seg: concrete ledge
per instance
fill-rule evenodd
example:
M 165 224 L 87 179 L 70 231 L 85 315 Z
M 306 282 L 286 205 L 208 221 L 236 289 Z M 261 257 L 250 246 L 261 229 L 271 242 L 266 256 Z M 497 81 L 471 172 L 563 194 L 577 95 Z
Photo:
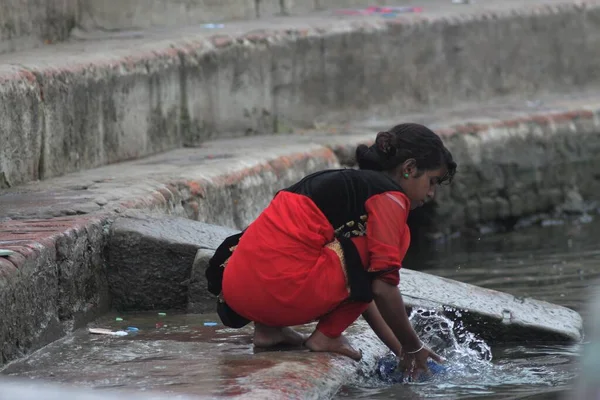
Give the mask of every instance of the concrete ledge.
M 0 63 L 19 65 L 18 70 L 0 73 L 2 95 L 20 99 L 37 86 L 38 92 L 28 104 L 4 110 L 1 137 L 8 137 L 10 127 L 23 126 L 16 140 L 26 148 L 36 149 L 41 131 L 41 155 L 21 158 L 20 148 L 7 148 L 5 165 L 25 164 L 27 168 L 2 170 L 6 186 L 50 177 L 153 154 L 185 145 L 194 146 L 210 138 L 290 131 L 292 127 L 311 127 L 317 121 L 336 121 L 374 115 L 397 115 L 397 109 L 408 110 L 454 105 L 467 101 L 478 102 L 500 96 L 538 96 L 542 90 L 559 92 L 599 86 L 597 76 L 588 72 L 599 67 L 600 59 L 591 56 L 598 46 L 600 6 L 593 0 L 581 4 L 537 1 L 529 8 L 510 1 L 497 7 L 490 4 L 470 8 L 446 6 L 437 11 L 419 14 L 407 14 L 395 19 L 321 16 L 232 24 L 218 33 L 198 27 L 162 32 L 145 32 L 141 38 L 82 42 L 0 57 Z

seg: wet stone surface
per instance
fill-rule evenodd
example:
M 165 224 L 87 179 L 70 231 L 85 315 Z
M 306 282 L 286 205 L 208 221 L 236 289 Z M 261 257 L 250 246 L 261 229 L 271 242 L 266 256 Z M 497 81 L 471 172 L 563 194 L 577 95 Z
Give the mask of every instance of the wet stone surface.
M 274 351 L 255 350 L 252 344 L 252 325 L 240 330 L 227 329 L 220 323 L 215 314 L 194 315 L 145 313 L 116 316 L 109 314 L 89 326 L 118 331 L 133 327 L 139 330 L 123 337 L 91 334 L 86 328 L 52 344 L 24 359 L 10 364 L 0 372 L 8 378 L 31 378 L 89 388 L 163 392 L 204 397 L 294 398 L 299 394 L 309 398 L 332 396 L 341 384 L 341 379 L 354 371 L 356 363 L 329 354 L 313 353 L 301 348 L 280 348 Z M 304 326 L 300 330 L 308 334 L 312 326 Z

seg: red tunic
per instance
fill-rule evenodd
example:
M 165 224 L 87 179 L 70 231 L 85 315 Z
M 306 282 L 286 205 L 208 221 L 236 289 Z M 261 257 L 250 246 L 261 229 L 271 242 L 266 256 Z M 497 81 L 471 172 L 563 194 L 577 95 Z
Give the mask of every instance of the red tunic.
M 410 234 L 406 222 L 410 205 L 409 200 L 389 178 L 346 169 L 340 179 L 346 188 L 351 181 L 354 198 L 345 200 L 349 193 L 328 196 L 321 193 L 325 190 L 335 190 L 331 182 L 337 182 L 334 177 L 322 177 L 320 186 L 310 182 L 279 192 L 268 207 L 244 232 L 224 269 L 222 293 L 226 304 L 246 319 L 272 326 L 292 326 L 320 320 L 318 328 L 330 337 L 339 336 L 369 305 L 369 297 L 362 296 L 358 301 L 352 298 L 352 288 L 366 287 L 370 291 L 370 279 L 380 279 L 394 285 L 399 285 L 399 269 L 410 242 Z M 353 253 L 340 245 L 344 240 L 352 242 L 360 259 L 350 261 Z M 332 220 L 343 218 L 345 214 L 355 217 L 334 228 Z M 351 263 L 362 265 L 362 276 L 350 268 Z M 331 198 L 341 203 L 350 202 L 351 206 L 329 204 Z M 345 212 L 340 212 L 339 208 L 346 208 Z

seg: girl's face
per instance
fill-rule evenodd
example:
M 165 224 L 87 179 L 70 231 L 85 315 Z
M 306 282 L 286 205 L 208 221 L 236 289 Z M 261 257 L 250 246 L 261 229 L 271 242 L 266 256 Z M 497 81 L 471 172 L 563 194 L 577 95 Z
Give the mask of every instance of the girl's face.
M 408 168 L 399 168 L 400 172 L 396 178 L 397 181 L 400 185 L 411 202 L 411 210 L 421 206 L 430 201 L 434 198 L 437 186 L 447 173 L 446 166 L 435 170 L 418 171 L 416 168 Z

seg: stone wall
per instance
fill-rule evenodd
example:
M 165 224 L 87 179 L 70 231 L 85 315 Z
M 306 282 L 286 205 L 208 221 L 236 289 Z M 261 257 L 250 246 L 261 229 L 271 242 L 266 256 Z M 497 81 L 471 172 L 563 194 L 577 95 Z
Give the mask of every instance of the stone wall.
M 448 18 L 440 15 L 425 19 L 386 19 L 341 20 L 333 23 L 329 18 L 289 23 L 285 27 L 261 25 L 261 31 L 226 31 L 206 38 L 206 32 L 171 39 L 167 41 L 123 39 L 111 50 L 98 43 L 63 48 L 60 52 L 41 52 L 34 58 L 11 57 L 11 71 L 0 70 L 0 98 L 20 99 L 15 107 L 0 107 L 0 140 L 12 146 L 0 148 L 4 187 L 144 156 L 186 145 L 195 146 L 210 138 L 290 131 L 289 127 L 307 127 L 322 119 L 331 122 L 372 116 L 374 112 L 390 115 L 426 107 L 445 107 L 468 101 L 484 101 L 507 95 L 529 97 L 544 91 L 559 92 L 598 86 L 600 58 L 595 56 L 600 40 L 600 7 L 591 5 L 585 9 L 572 5 L 556 9 L 551 7 L 517 13 L 499 12 Z
M 448 136 L 448 145 L 461 165 L 459 174 L 454 184 L 439 191 L 437 214 L 440 226 L 446 229 L 462 227 L 497 220 L 514 219 L 532 214 L 552 211 L 561 206 L 573 195 L 589 201 L 600 198 L 600 160 L 600 132 L 599 115 L 590 110 L 571 113 L 557 114 L 528 119 L 506 121 L 501 124 L 485 126 L 461 126 L 455 130 L 461 133 Z M 576 207 L 566 211 L 580 211 Z

